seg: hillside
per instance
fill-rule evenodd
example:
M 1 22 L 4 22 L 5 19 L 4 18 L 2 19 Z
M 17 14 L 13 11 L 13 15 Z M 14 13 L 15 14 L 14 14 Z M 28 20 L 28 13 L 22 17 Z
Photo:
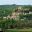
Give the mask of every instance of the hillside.
M 15 11 L 16 8 L 21 7 L 24 9 L 25 8 L 30 8 L 31 11 L 32 9 L 32 5 L 16 5 L 12 4 L 14 5 L 0 5 L 0 17 L 4 16 L 8 16 L 6 15 L 13 13 L 11 12 Z

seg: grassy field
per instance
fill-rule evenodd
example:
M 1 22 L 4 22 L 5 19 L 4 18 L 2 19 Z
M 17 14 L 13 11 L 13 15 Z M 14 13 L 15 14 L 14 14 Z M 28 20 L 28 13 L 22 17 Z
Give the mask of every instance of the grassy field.
M 32 29 L 8 29 L 4 32 L 32 32 Z

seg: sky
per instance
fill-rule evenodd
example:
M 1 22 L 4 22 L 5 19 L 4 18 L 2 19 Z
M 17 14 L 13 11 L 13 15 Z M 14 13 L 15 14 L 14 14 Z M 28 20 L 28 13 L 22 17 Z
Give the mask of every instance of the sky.
M 0 0 L 0 5 L 9 5 L 13 4 L 20 5 L 32 5 L 32 0 Z

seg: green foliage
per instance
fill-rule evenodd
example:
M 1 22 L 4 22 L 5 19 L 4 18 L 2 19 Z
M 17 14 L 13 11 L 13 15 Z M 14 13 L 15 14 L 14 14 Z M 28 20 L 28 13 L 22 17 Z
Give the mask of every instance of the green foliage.
M 23 5 L 25 6 L 17 5 L 2 5 L 4 6 L 0 6 L 0 18 L 1 16 L 0 21 L 0 27 L 3 28 L 8 28 L 8 25 L 11 29 L 12 27 L 15 28 L 23 28 L 28 27 L 32 27 L 32 14 L 28 15 L 30 14 L 25 15 L 21 15 L 20 13 L 19 18 L 19 20 L 11 19 L 7 19 L 9 20 L 5 19 L 7 20 L 3 20 L 3 17 L 6 16 L 7 18 L 7 15 L 11 15 L 13 11 L 14 12 L 16 10 L 13 10 L 20 6 L 24 8 L 22 9 L 26 8 L 30 8 L 29 11 L 31 10 L 32 12 L 32 6 L 27 5 L 29 6 L 27 6 Z M 23 19 L 25 20 L 20 20 Z M 27 19 L 24 19 L 25 18 Z

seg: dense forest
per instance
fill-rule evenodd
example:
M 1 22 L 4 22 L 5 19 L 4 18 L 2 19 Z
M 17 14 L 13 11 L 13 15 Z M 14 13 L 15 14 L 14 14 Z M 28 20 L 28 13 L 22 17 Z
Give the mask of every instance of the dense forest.
M 21 15 L 20 13 L 19 18 L 19 20 L 11 19 L 2 19 L 2 18 L 7 16 L 10 15 L 11 15 L 11 13 L 15 11 L 16 8 L 21 7 L 24 9 L 27 8 L 29 8 L 29 11 L 32 11 L 32 5 L 18 5 L 12 4 L 14 5 L 0 5 L 0 18 L 1 16 L 0 21 L 0 28 L 4 28 L 2 29 L 6 28 L 4 29 L 10 28 L 8 29 L 15 28 L 22 28 L 20 29 L 24 28 L 28 28 L 26 27 L 31 28 L 32 28 L 32 14 L 28 15 L 30 14 L 25 15 Z M 25 18 L 24 20 L 20 20 L 24 18 Z

